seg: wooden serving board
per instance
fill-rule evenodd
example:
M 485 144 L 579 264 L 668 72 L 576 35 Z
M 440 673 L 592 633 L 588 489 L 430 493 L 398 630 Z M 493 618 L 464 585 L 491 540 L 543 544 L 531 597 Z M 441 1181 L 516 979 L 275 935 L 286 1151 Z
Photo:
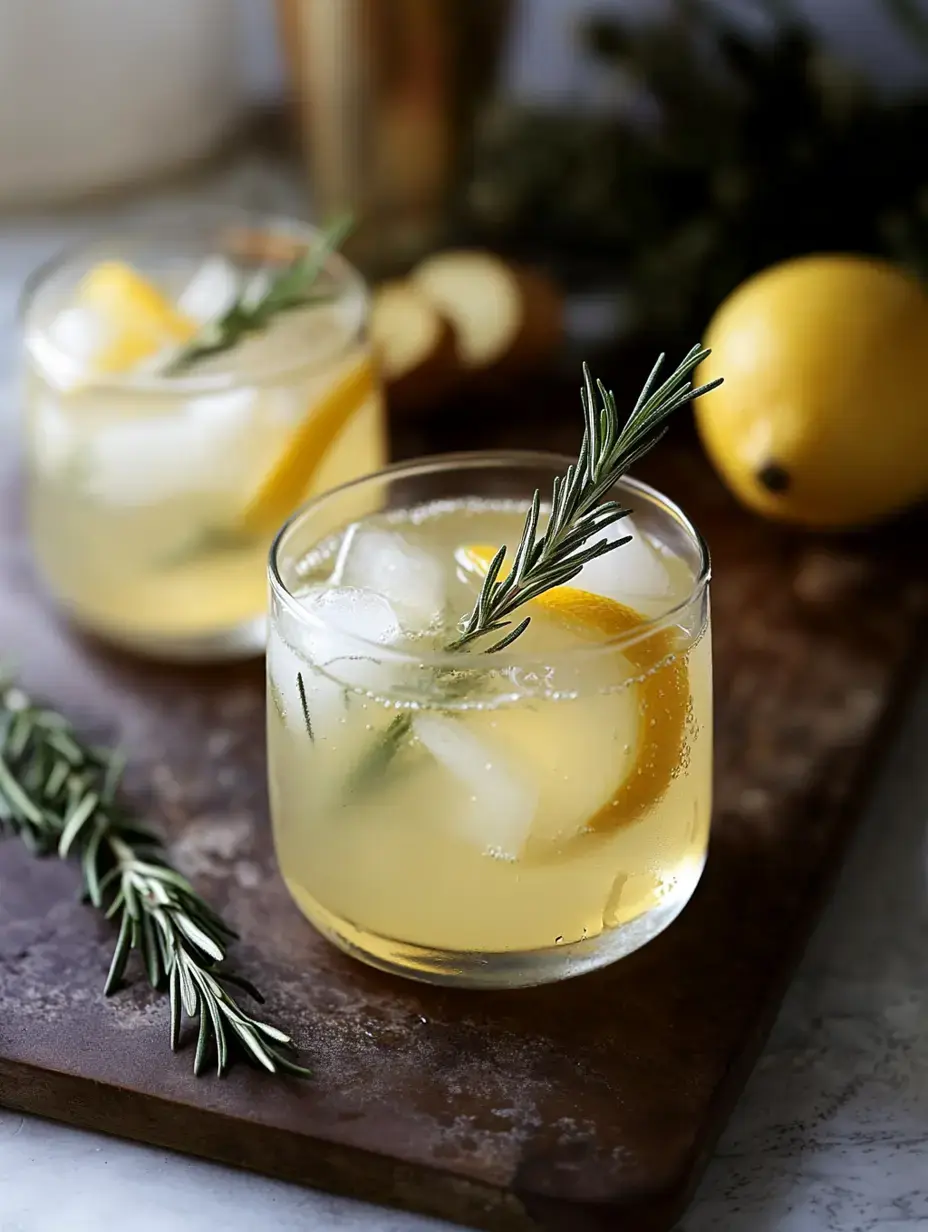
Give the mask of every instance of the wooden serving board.
M 197 672 L 149 666 L 107 651 L 67 629 L 37 588 L 22 528 L 16 484 L 6 484 L 0 534 L 0 647 L 20 664 L 23 686 L 67 712 L 98 737 L 124 744 L 131 756 L 130 792 L 171 837 L 176 861 L 241 931 L 236 960 L 268 995 L 271 1019 L 292 1029 L 316 1071 L 313 1081 L 275 1080 L 241 1065 L 222 1081 L 192 1078 L 190 1051 L 169 1055 L 166 1003 L 139 981 L 107 1001 L 100 994 L 114 938 L 110 929 L 76 899 L 76 869 L 30 858 L 13 840 L 0 844 L 0 1104 L 500 1232 L 667 1229 L 681 1211 L 760 1046 L 840 856 L 878 735 L 909 671 L 928 603 L 922 560 L 925 521 L 910 521 L 866 537 L 827 541 L 774 528 L 739 511 L 717 483 L 684 429 L 647 471 L 693 515 L 713 550 L 717 707 L 716 804 L 710 858 L 701 886 L 679 921 L 655 942 L 608 970 L 554 987 L 502 994 L 433 989 L 380 975 L 330 949 L 292 906 L 275 869 L 266 811 L 262 666 L 256 664 Z M 575 394 L 556 418 L 521 439 L 576 442 Z M 490 416 L 460 428 L 468 443 L 500 439 Z M 404 450 L 437 443 L 408 437 Z

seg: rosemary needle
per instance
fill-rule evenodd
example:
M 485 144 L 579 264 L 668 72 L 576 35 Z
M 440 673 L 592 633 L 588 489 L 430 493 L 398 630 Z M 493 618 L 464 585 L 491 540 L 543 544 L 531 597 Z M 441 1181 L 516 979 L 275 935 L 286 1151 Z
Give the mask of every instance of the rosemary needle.
M 117 937 L 104 992 L 109 995 L 121 983 L 132 951 L 138 952 L 151 986 L 170 993 L 170 1048 L 177 1049 L 184 1015 L 199 1022 L 193 1072 L 200 1074 L 210 1060 L 221 1077 L 237 1053 L 271 1072 L 286 1072 L 306 1076 L 309 1072 L 295 1063 L 289 1035 L 244 1011 L 228 989 L 237 986 L 261 1003 L 260 993 L 246 980 L 222 967 L 234 932 L 196 892 L 188 880 L 169 865 L 162 841 L 120 802 L 118 788 L 123 765 L 120 755 L 87 746 L 60 714 L 34 705 L 22 691 L 0 680 L 0 828 L 20 837 L 34 854 L 79 858 L 86 897 L 116 925 Z

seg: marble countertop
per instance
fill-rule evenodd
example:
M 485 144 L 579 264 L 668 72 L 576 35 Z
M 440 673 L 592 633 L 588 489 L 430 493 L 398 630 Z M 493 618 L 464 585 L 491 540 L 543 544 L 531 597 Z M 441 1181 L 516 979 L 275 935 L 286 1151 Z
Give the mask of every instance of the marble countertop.
M 923 679 L 883 769 L 836 890 L 783 1005 L 770 1038 L 682 1224 L 681 1232 L 870 1232 L 928 1232 L 928 757 L 928 678 Z M 118 1224 L 126 1232 L 194 1232 L 208 1225 L 232 1232 L 272 1227 L 277 1232 L 436 1232 L 451 1225 L 371 1207 L 164 1152 L 78 1131 L 0 1110 L 0 1232 L 85 1232 Z M 11 457 L 14 397 L 15 304 L 25 276 L 62 245 L 114 226 L 122 217 L 182 217 L 201 204 L 217 201 L 285 212 L 300 208 L 298 187 L 259 159 L 246 159 L 199 180 L 116 204 L 0 221 L 0 414 L 0 467 Z

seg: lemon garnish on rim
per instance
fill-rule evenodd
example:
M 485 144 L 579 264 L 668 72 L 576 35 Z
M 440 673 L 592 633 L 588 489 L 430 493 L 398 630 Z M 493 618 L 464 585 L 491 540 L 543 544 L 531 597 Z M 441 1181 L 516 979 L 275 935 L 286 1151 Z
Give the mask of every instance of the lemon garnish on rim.
M 243 534 L 250 536 L 273 532 L 294 510 L 307 493 L 314 475 L 340 431 L 375 390 L 374 371 L 366 358 L 348 370 L 308 411 L 288 439 L 281 454 L 260 483 L 242 514 L 240 528 Z
M 97 375 L 112 375 L 128 371 L 144 360 L 167 348 L 188 341 L 198 329 L 195 322 L 177 310 L 157 288 L 129 265 L 121 261 L 107 260 L 93 267 L 84 277 L 77 291 L 76 304 L 95 314 L 104 328 L 106 340 L 93 357 L 92 368 Z
M 637 724 L 632 762 L 609 800 L 590 817 L 580 835 L 607 832 L 637 821 L 662 798 L 685 754 L 686 727 L 690 698 L 688 673 L 685 659 L 676 653 L 680 639 L 675 628 L 659 629 L 622 648 L 621 652 L 636 676 L 629 686 L 635 692 Z M 527 610 L 543 609 L 546 618 L 590 640 L 610 640 L 630 633 L 647 620 L 644 616 L 617 600 L 567 584 L 552 588 L 525 605 Z M 478 544 L 461 546 L 454 554 L 460 567 L 484 577 L 498 549 L 494 546 Z

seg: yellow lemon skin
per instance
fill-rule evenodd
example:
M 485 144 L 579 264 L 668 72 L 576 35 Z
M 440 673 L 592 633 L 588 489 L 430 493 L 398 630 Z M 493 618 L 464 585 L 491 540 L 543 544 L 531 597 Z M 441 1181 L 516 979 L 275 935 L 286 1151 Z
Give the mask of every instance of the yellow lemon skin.
M 196 333 L 196 324 L 177 310 L 156 287 L 129 265 L 114 260 L 102 262 L 91 269 L 84 278 L 78 292 L 78 303 L 99 313 L 106 324 L 109 339 L 95 358 L 94 369 L 99 375 L 111 375 L 125 372 L 166 346 L 187 341 Z
M 696 374 L 700 383 L 724 376 L 724 384 L 693 405 L 697 426 L 708 455 L 728 486 L 747 506 L 767 516 L 813 528 L 851 528 L 877 521 L 928 496 L 928 294 L 916 280 L 887 263 L 857 256 L 805 256 L 772 267 L 746 281 L 723 302 L 711 322 L 705 344 L 713 350 Z

